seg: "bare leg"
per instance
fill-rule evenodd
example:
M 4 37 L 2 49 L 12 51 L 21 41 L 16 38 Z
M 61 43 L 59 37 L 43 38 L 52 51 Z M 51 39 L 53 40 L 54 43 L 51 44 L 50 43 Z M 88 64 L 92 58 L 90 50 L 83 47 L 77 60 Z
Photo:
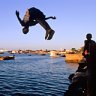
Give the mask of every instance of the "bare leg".
M 50 40 L 51 40 L 54 34 L 54 30 L 52 30 L 48 23 L 44 20 L 37 20 L 38 22 L 46 31 L 45 39 Z

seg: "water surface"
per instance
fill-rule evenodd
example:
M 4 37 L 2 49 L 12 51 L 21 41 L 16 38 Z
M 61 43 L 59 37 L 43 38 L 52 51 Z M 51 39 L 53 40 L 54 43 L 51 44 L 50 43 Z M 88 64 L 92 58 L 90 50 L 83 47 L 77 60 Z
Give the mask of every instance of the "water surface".
M 78 66 L 78 64 L 68 64 L 64 62 L 64 57 L 54 58 L 50 58 L 50 56 L 48 55 L 43 56 L 37 55 L 32 55 L 30 56 L 26 54 L 16 54 L 15 56 L 15 60 L 12 60 L 0 61 L 0 96 L 64 96 L 64 93 L 67 89 L 70 83 L 68 79 L 68 77 L 70 74 L 75 72 Z

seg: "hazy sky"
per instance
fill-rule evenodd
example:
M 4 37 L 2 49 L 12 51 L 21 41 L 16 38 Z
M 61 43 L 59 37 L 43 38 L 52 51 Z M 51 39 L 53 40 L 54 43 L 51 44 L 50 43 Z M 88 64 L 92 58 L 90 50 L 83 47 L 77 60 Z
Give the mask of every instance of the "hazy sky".
M 69 49 L 74 47 L 78 49 L 79 47 L 83 46 L 86 34 L 88 33 L 92 33 L 94 41 L 95 39 L 96 41 L 96 0 L 2 0 L 0 3 L 0 23 L 1 21 L 0 28 L 0 48 L 13 49 Z M 46 16 L 55 16 L 58 18 L 55 20 L 47 20 L 47 21 L 51 27 L 51 28 L 55 30 L 55 34 L 52 40 L 45 40 L 45 31 L 38 23 L 36 26 L 30 27 L 30 32 L 27 34 L 26 35 L 22 33 L 22 27 L 19 23 L 16 17 L 15 12 L 17 9 L 20 13 L 20 17 L 23 18 L 24 15 L 27 8 L 32 8 L 30 7 L 35 7 L 43 11 Z

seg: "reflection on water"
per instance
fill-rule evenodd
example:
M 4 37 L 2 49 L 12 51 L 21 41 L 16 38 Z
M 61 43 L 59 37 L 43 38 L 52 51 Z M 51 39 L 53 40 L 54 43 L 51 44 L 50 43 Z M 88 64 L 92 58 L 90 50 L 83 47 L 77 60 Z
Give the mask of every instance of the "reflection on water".
M 64 96 L 64 92 L 67 90 L 68 86 L 70 83 L 68 79 L 68 77 L 71 73 L 75 72 L 78 66 L 78 64 L 66 64 L 63 57 L 57 58 L 50 58 L 50 56 L 46 55 L 47 56 L 34 55 L 28 56 L 27 54 L 23 55 L 21 54 L 17 54 L 15 60 L 1 61 L 0 62 L 0 96 Z

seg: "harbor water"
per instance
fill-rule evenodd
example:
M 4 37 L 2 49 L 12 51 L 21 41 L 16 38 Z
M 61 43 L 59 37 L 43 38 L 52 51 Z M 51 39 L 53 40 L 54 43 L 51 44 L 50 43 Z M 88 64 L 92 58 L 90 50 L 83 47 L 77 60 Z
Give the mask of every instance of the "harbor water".
M 32 54 L 31 55 L 25 54 L 15 54 L 15 60 L 8 60 L 0 61 L 0 96 L 64 96 L 64 92 L 67 90 L 70 83 L 68 76 L 73 73 L 77 70 L 78 64 L 69 64 L 65 63 L 64 58 L 65 57 L 52 58 L 48 55 L 43 55 L 45 56 Z

